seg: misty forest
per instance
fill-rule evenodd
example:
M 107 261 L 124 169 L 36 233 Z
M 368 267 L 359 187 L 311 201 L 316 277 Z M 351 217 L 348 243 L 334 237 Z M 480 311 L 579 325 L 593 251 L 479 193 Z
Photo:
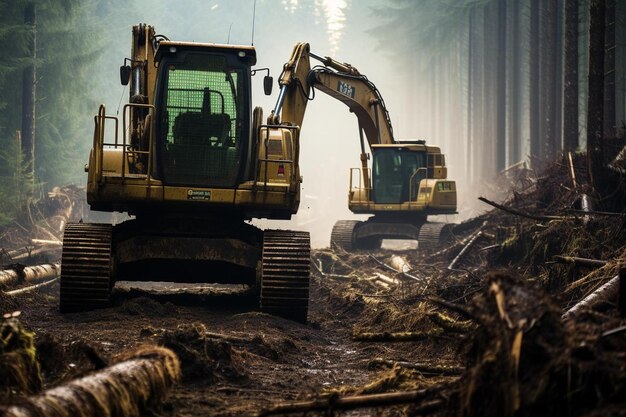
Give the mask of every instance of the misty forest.
M 626 401 L 626 0 L 141 0 L 0 0 L 0 38 L 6 50 L 0 63 L 0 389 L 0 417 L 141 416 L 624 416 Z

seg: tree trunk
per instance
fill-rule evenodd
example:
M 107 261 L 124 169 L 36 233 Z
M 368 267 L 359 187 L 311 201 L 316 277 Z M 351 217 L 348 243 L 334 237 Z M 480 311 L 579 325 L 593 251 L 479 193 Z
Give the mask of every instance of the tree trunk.
M 35 128 L 36 114 L 35 110 L 36 102 L 36 12 L 34 3 L 27 3 L 24 12 L 24 23 L 30 30 L 26 51 L 26 55 L 30 62 L 23 70 L 22 115 L 22 124 L 21 135 L 22 151 L 24 156 L 25 174 L 27 178 L 34 182 L 35 162 L 34 156 L 35 144 Z
M 474 165 L 472 155 L 473 157 L 473 140 L 472 136 L 474 111 L 473 110 L 474 73 L 473 69 L 475 56 L 475 32 L 474 27 L 475 23 L 475 9 L 473 8 L 469 11 L 468 22 L 468 42 L 467 65 L 468 76 L 467 89 L 467 132 L 466 136 L 467 144 L 466 171 L 466 177 L 470 183 L 473 181 L 473 169 Z
M 598 191 L 602 178 L 603 148 L 604 78 L 604 72 L 605 8 L 605 0 L 591 0 L 590 5 L 589 58 L 588 101 L 587 122 L 587 155 L 589 184 Z
M 615 91 L 616 71 L 615 64 L 616 36 L 615 25 L 616 27 L 615 12 L 616 4 L 615 0 L 605 0 L 605 55 L 604 72 L 605 76 L 604 85 L 604 125 L 603 132 L 605 137 L 615 137 L 616 131 Z
M 483 86 L 484 90 L 483 99 L 485 110 L 483 114 L 484 126 L 484 145 L 481 150 L 482 158 L 482 178 L 491 178 L 495 175 L 496 162 L 496 142 L 495 137 L 497 133 L 495 129 L 496 106 L 496 75 L 494 72 L 494 64 L 498 59 L 496 38 L 497 33 L 494 29 L 494 23 L 497 19 L 497 14 L 496 3 L 488 3 L 484 8 L 484 41 L 483 46 L 484 50 L 483 61 L 483 65 L 485 76 Z
M 497 173 L 506 167 L 506 71 L 506 33 L 507 19 L 506 4 L 507 0 L 499 0 L 497 5 L 498 9 L 497 14 L 497 46 L 496 63 L 497 61 L 496 88 L 496 165 Z
M 616 86 L 615 90 L 616 122 L 616 126 L 617 134 L 624 134 L 623 130 L 626 124 L 626 2 L 616 2 L 615 17 L 616 42 L 615 67 L 616 71 L 615 76 Z
M 557 80 L 556 79 L 556 35 L 555 31 L 556 25 L 556 21 L 555 10 L 556 0 L 552 0 L 542 3 L 543 18 L 541 22 L 541 30 L 542 38 L 540 42 L 541 54 L 541 78 L 540 82 L 542 99 L 541 136 L 543 143 L 541 147 L 541 154 L 544 160 L 550 160 L 554 158 L 556 151 L 556 133 L 554 129 L 555 123 L 555 93 Z
M 563 147 L 562 142 L 562 125 L 563 85 L 563 30 L 564 32 L 563 0 L 555 0 L 553 4 L 554 24 L 554 77 L 555 79 L 553 93 L 554 100 L 553 115 L 553 130 L 554 134 L 553 139 L 554 148 L 557 155 L 561 152 Z
M 485 97 L 485 86 L 486 82 L 485 67 L 485 51 L 483 48 L 485 35 L 484 28 L 484 23 L 485 15 L 483 11 L 477 8 L 474 17 L 474 26 L 475 44 L 473 56 L 473 65 L 472 124 L 472 132 L 473 142 L 472 153 L 473 175 L 473 180 L 480 180 L 484 177 L 482 169 L 484 158 L 484 154 L 483 150 L 487 143 L 485 139 L 485 113 L 487 109 Z
M 541 155 L 540 124 L 540 116 L 541 112 L 540 103 L 539 70 L 539 49 L 539 38 L 539 0 L 530 0 L 530 24 L 529 73 L 529 89 L 530 135 L 530 155 L 538 159 Z
M 566 152 L 575 151 L 578 146 L 578 0 L 565 0 L 564 4 L 565 24 L 564 55 L 564 69 L 563 73 L 564 83 L 563 112 L 563 129 L 564 147 Z
M 511 38 L 509 42 L 510 48 L 510 66 L 509 89 L 510 93 L 509 120 L 509 153 L 509 165 L 516 163 L 523 159 L 521 151 L 522 147 L 521 138 L 522 103 L 521 72 L 521 28 L 522 1 L 512 2 L 510 11 L 511 21 Z

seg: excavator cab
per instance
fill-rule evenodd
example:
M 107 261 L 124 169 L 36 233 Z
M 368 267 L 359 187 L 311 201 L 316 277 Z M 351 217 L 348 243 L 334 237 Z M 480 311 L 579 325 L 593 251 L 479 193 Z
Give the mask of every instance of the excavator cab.
M 381 204 L 400 204 L 417 199 L 417 193 L 420 181 L 427 177 L 427 161 L 426 152 L 421 151 L 412 151 L 406 148 L 399 147 L 397 148 L 388 148 L 378 149 L 373 153 L 372 192 L 373 202 Z
M 163 184 L 211 187 L 233 187 L 241 182 L 246 173 L 246 161 L 249 155 L 251 108 L 250 65 L 254 60 L 252 55 L 243 50 L 220 49 L 216 51 L 201 49 L 197 47 L 160 45 L 155 58 L 159 64 L 155 95 L 156 110 L 155 141 L 156 162 L 153 174 L 155 178 L 163 180 Z

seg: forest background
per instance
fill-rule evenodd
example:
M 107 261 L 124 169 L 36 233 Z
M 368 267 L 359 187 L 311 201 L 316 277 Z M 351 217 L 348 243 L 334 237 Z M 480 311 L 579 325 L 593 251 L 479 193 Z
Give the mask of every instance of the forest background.
M 626 119 L 626 1 L 616 0 L 275 0 L 257 0 L 252 34 L 254 0 L 121 1 L 71 0 L 0 0 L 0 39 L 5 51 L 0 62 L 0 225 L 20 216 L 25 200 L 36 199 L 55 185 L 86 183 L 84 168 L 92 141 L 93 117 L 100 103 L 105 103 L 109 114 L 115 114 L 129 94 L 119 83 L 118 67 L 129 54 L 131 26 L 144 21 L 172 39 L 241 44 L 255 43 L 259 67 L 269 67 L 276 80 L 294 42 L 309 41 L 314 52 L 353 64 L 379 87 L 389 110 L 397 139 L 424 139 L 441 147 L 448 159 L 450 176 L 458 181 L 461 219 L 476 214 L 475 198 L 489 180 L 508 167 L 521 162 L 536 168 L 570 151 L 584 150 L 587 142 L 589 66 L 589 33 L 591 14 L 600 4 L 604 11 L 604 44 L 602 136 L 618 136 Z M 356 119 L 338 102 L 319 93 L 306 114 L 302 136 L 303 199 L 300 211 L 289 227 L 311 230 L 314 246 L 325 246 L 334 220 L 356 217 L 347 210 L 348 168 L 359 165 L 359 143 Z M 263 96 L 261 79 L 254 81 L 253 102 L 269 112 L 276 97 Z

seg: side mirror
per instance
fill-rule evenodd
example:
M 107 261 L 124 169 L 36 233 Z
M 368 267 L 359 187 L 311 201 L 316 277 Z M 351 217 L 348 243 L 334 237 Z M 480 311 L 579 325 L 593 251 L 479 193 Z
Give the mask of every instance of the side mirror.
M 129 84 L 131 73 L 131 67 L 128 65 L 124 65 L 120 67 L 120 78 L 121 84 L 125 86 Z
M 263 82 L 264 90 L 265 95 L 271 95 L 272 91 L 273 83 L 273 77 L 266 75 L 264 78 Z

